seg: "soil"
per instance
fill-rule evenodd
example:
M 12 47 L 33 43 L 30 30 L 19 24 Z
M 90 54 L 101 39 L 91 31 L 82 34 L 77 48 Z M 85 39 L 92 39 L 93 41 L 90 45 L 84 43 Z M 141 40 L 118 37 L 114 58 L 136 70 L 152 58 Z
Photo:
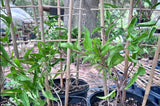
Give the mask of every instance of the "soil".
M 127 98 L 125 102 L 125 106 L 141 106 L 142 104 L 138 102 L 139 101 L 132 99 L 134 98 Z M 108 102 L 104 100 L 101 100 L 101 101 L 94 103 L 93 106 L 109 106 L 114 106 L 113 100 L 111 100 L 109 105 L 108 104 Z M 120 103 L 117 103 L 117 106 L 121 106 Z
M 70 78 L 72 79 L 70 84 L 69 87 L 69 93 L 76 92 L 77 91 L 81 91 L 87 88 L 88 88 L 89 85 L 87 84 L 83 85 L 85 84 L 78 83 L 78 85 L 76 85 L 76 79 Z M 54 87 L 55 87 L 56 91 L 59 91 L 59 94 L 64 94 L 65 93 L 65 85 L 66 85 L 64 80 L 64 87 L 62 88 L 61 89 L 60 83 L 53 83 Z M 79 83 L 81 81 L 79 78 Z

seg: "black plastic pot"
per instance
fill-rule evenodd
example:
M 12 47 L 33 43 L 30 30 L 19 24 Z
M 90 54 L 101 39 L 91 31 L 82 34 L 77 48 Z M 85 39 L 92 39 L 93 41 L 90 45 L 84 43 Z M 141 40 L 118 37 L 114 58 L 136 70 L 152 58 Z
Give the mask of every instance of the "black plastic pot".
M 94 103 L 97 102 L 101 101 L 102 100 L 96 97 L 100 96 L 104 96 L 104 91 L 99 91 L 97 92 L 96 92 L 89 97 L 89 102 L 91 105 L 92 106 L 93 106 Z M 130 97 L 134 99 L 135 100 L 136 100 L 140 103 L 142 103 L 143 99 L 143 96 L 141 96 L 137 94 L 131 90 L 127 90 L 126 93 L 126 97 Z M 147 104 L 147 106 L 159 106 L 159 105 L 152 101 L 148 99 Z
M 68 102 L 69 106 L 72 106 L 76 104 L 81 104 L 77 106 L 90 106 L 90 104 L 84 97 L 76 96 L 69 96 L 69 98 Z M 62 104 L 64 105 L 65 103 L 65 97 L 61 97 Z M 42 99 L 45 99 L 45 97 L 41 96 Z M 55 100 L 54 104 L 58 103 L 56 101 Z
M 76 96 L 87 97 L 87 95 L 89 88 L 89 84 L 85 81 L 81 79 L 79 79 L 79 85 L 85 85 L 87 86 L 83 89 L 78 91 L 76 91 L 69 93 L 69 96 Z M 56 79 L 53 81 L 56 85 L 60 83 L 60 79 Z M 60 93 L 62 92 L 58 93 L 60 97 L 64 97 L 65 95 L 65 93 L 64 92 Z M 76 79 L 74 78 L 72 78 L 70 79 L 72 83 L 76 81 Z M 63 79 L 63 82 L 66 82 L 66 79 Z M 55 94 L 54 93 L 54 95 L 55 95 Z
M 160 29 L 156 29 L 155 33 L 160 33 Z

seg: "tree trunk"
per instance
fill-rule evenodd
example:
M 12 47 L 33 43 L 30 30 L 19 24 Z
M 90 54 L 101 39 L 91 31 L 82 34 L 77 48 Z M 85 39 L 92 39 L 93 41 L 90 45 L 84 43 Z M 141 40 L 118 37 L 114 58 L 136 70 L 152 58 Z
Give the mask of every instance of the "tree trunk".
M 97 18 L 98 15 L 97 14 L 98 11 L 91 11 L 91 8 L 98 8 L 99 0 L 83 0 L 82 8 L 86 9 L 82 11 L 82 26 L 84 26 L 89 29 L 90 33 L 95 27 L 96 29 L 98 19 Z M 78 27 L 78 22 L 79 18 L 78 20 L 78 15 L 73 15 L 72 23 L 72 28 L 76 27 L 77 25 Z M 80 0 L 74 0 L 73 5 L 74 8 L 75 8 L 79 8 L 80 2 Z M 64 17 L 64 23 L 65 27 L 68 26 L 68 17 Z M 67 7 L 69 6 L 69 0 L 63 0 L 64 6 Z M 74 9 L 73 13 L 74 14 L 78 14 L 79 12 L 80 11 L 76 9 L 76 10 Z M 68 9 L 65 9 L 65 14 L 68 14 Z M 91 36 L 94 37 L 97 35 L 95 34 L 93 35 Z M 87 15 L 84 15 L 85 14 Z

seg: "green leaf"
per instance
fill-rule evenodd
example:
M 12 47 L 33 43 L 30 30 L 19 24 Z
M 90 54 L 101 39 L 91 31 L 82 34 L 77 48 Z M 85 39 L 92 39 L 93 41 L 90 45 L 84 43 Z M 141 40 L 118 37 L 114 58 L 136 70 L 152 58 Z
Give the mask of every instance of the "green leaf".
M 68 42 L 66 43 L 62 43 L 61 42 L 60 47 L 64 48 L 68 48 L 72 49 L 73 48 L 73 44 Z
M 78 39 L 74 44 L 74 49 L 80 51 L 81 51 L 81 47 L 78 43 Z
M 111 97 L 112 98 L 116 96 L 116 90 L 114 90 L 106 96 L 102 97 L 99 97 L 97 98 L 105 100 Z
M 7 34 L 6 36 L 2 38 L 2 42 L 5 43 L 5 42 L 9 43 L 9 38 Z
M 85 31 L 85 36 L 84 43 L 83 44 L 85 49 L 87 50 L 91 50 L 92 48 L 92 39 L 90 37 L 90 33 L 88 29 L 84 27 Z
M 83 59 L 82 64 L 83 64 L 87 61 L 89 60 L 90 61 L 94 59 L 95 59 L 95 55 L 93 54 L 91 54 L 87 56 Z
M 51 99 L 49 100 L 57 101 L 58 99 L 53 97 L 53 93 L 52 95 L 51 91 L 44 91 L 42 88 L 42 92 L 45 97 Z
M 5 1 L 1 0 L 1 4 L 3 8 L 5 5 L 4 6 L 4 2 Z
M 61 74 L 59 73 L 55 74 L 56 75 L 52 78 L 54 79 L 59 75 Z M 58 70 L 58 72 L 62 72 L 62 70 Z
M 17 67 L 18 67 L 22 69 L 23 69 L 23 68 L 20 63 L 18 59 L 17 58 L 16 56 L 14 60 L 14 61 Z
M 145 2 L 150 6 L 152 6 L 152 4 L 150 0 L 142 0 Z
M 107 28 L 105 35 L 110 36 L 108 35 L 111 30 L 115 25 L 116 27 L 116 23 L 115 23 L 111 25 Z
M 140 0 L 137 0 L 134 6 L 134 8 L 137 6 Z
M 67 31 L 67 29 L 58 27 L 56 27 L 55 30 L 60 30 Z
M 130 86 L 134 84 L 134 83 L 137 79 L 138 74 L 136 73 L 135 72 L 129 83 L 125 88 L 126 91 Z
M 22 75 L 16 75 L 18 76 L 14 78 L 17 80 L 22 81 L 31 81 L 31 78 L 26 76 L 27 75 L 24 75 L 20 74 Z
M 40 66 L 41 65 L 35 64 L 27 70 L 28 73 L 32 72 L 34 70 L 38 69 Z
M 101 30 L 101 27 L 97 27 L 94 29 L 93 30 L 91 34 L 95 34 L 94 33 Z
M 19 95 L 21 101 L 24 106 L 30 106 L 29 99 L 26 93 L 27 92 L 24 92 Z
M 137 18 L 135 17 L 133 18 L 132 19 L 128 27 L 128 32 L 132 32 L 134 29 L 135 25 L 137 21 Z
M 122 57 L 119 53 L 118 53 L 114 55 L 111 60 L 109 64 L 109 66 L 110 68 L 119 64 L 123 61 L 124 61 L 123 55 Z
M 137 75 L 142 76 L 145 74 L 145 68 L 143 66 L 139 66 L 137 73 Z
M 144 32 L 140 35 L 141 36 L 136 37 L 133 42 L 130 42 L 136 44 L 138 45 L 141 41 L 146 39 L 149 38 L 149 33 L 148 35 L 149 31 L 148 30 Z
M 157 21 L 156 20 L 152 20 L 148 22 L 138 23 L 137 26 L 146 27 L 150 27 L 156 25 Z
M 117 6 L 112 4 L 106 3 L 104 3 L 104 7 L 107 8 L 109 7 L 107 6 L 109 6 L 113 8 L 119 8 Z
M 156 27 L 152 27 L 150 31 L 149 36 L 148 38 L 151 39 L 153 35 L 153 33 L 156 31 Z
M 160 2 L 156 3 L 156 4 L 152 6 L 152 9 L 155 9 L 159 4 L 160 6 Z
M 106 55 L 113 46 L 111 45 L 104 45 L 102 48 L 101 56 L 102 54 L 102 56 Z
M 0 65 L 5 67 L 9 65 L 9 62 L 8 62 L 10 59 L 9 59 L 9 56 L 5 49 L 4 49 L 4 46 L 0 43 L 0 52 L 5 57 L 4 59 L 2 56 L 0 56 L 1 59 L 1 61 L 0 61 Z M 5 58 L 7 58 L 5 59 Z M 8 59 L 6 60 L 6 59 Z M 8 60 L 8 61 L 7 60 Z
M 135 59 L 134 59 L 128 55 L 127 54 L 127 59 L 131 62 L 136 63 L 139 62 Z
M 12 20 L 12 18 L 8 16 L 3 15 L 5 14 L 0 14 L 0 18 L 1 17 L 3 22 L 8 26 L 11 24 Z
M 25 53 L 24 58 L 24 59 L 28 59 L 31 52 L 34 48 L 34 47 L 30 49 Z

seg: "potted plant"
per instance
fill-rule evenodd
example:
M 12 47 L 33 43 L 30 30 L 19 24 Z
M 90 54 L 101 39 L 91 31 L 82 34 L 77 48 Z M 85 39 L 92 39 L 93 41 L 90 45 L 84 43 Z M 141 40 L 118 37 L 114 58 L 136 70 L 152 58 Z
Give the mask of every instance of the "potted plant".
M 116 96 L 115 99 L 115 104 L 118 104 L 118 101 L 120 105 L 125 105 L 126 102 L 125 101 L 124 95 L 126 95 L 126 90 L 132 85 L 133 85 L 136 80 L 138 76 L 142 76 L 145 72 L 145 69 L 144 69 L 142 64 L 138 64 L 138 57 L 142 51 L 141 46 L 140 46 L 143 40 L 145 40 L 151 38 L 156 29 L 157 28 L 153 27 L 149 30 L 142 31 L 140 34 L 140 36 L 137 35 L 139 35 L 139 31 L 138 30 L 135 30 L 135 25 L 137 21 L 137 19 L 135 18 L 133 18 L 129 26 L 128 27 L 128 34 L 126 40 L 127 38 L 130 42 L 127 49 L 133 54 L 129 55 L 126 55 L 129 62 L 129 65 L 127 66 L 127 70 L 126 70 L 123 72 L 127 71 L 127 74 L 122 74 L 122 77 L 114 68 L 112 72 L 114 73 L 115 77 L 115 79 L 113 76 L 116 86 L 116 88 L 108 95 L 104 97 L 99 97 L 102 99 L 109 99 L 107 98 Z M 130 75 L 131 72 L 133 72 L 133 68 L 138 65 L 139 69 L 135 72 L 134 73 L 132 77 L 128 82 L 129 83 L 125 83 Z M 147 23 L 143 23 L 144 26 L 154 26 Z M 136 32 L 138 31 L 138 33 Z M 116 59 L 115 61 L 117 61 Z M 128 94 L 128 91 L 127 92 Z
M 59 22 L 56 19 L 58 18 L 58 14 L 57 16 L 48 16 L 49 21 L 45 21 L 45 24 L 50 28 L 46 29 L 45 34 L 47 34 L 49 39 L 62 39 L 66 40 L 67 38 L 66 34 L 68 33 L 67 29 L 63 28 L 60 28 L 55 25 Z M 87 93 L 89 89 L 89 84 L 85 81 L 83 79 L 79 79 L 71 78 L 71 83 L 69 93 L 70 96 L 78 96 L 87 97 Z M 60 69 L 58 74 L 55 75 L 58 76 L 60 75 L 62 77 L 58 78 L 54 79 L 54 78 L 50 80 L 50 85 L 56 87 L 54 88 L 58 88 L 59 94 L 62 98 L 65 94 L 65 84 L 66 80 L 67 79 L 63 78 L 64 74 L 60 72 L 64 72 L 66 68 L 66 64 L 64 63 L 60 63 Z M 58 49 L 59 51 L 60 57 L 65 57 L 65 55 L 67 51 L 67 49 L 60 46 L 63 41 L 59 42 L 54 42 L 54 43 Z M 71 57 L 71 63 L 75 62 L 75 59 L 76 53 L 72 52 Z M 72 37 L 76 38 L 77 28 L 74 28 L 72 31 Z M 62 64 L 64 64 L 64 68 L 63 66 Z M 60 32 L 62 33 L 59 33 Z
M 46 104 L 46 100 L 48 99 L 56 102 L 51 102 L 50 106 L 51 105 L 53 105 L 56 103 L 63 104 L 63 97 L 60 97 L 57 92 L 53 86 L 51 86 L 49 90 L 46 90 L 45 80 L 45 76 L 52 76 L 47 74 L 45 74 L 50 72 L 52 67 L 53 67 L 61 61 L 64 59 L 55 57 L 55 56 L 58 52 L 56 48 L 55 50 L 55 47 L 49 43 L 38 42 L 37 47 L 38 45 L 39 52 L 37 53 L 31 53 L 34 48 L 31 49 L 26 52 L 24 56 L 24 59 L 18 59 L 16 58 L 12 61 L 8 60 L 3 54 L 1 55 L 11 66 L 11 72 L 5 77 L 7 77 L 15 81 L 17 83 L 12 88 L 4 90 L 1 95 L 2 96 L 8 96 L 14 99 L 15 101 L 15 105 L 24 105 L 28 106 L 33 105 L 39 105 L 43 106 Z M 71 103 L 76 104 L 80 102 L 80 100 L 84 102 L 81 102 L 87 104 L 87 101 L 82 97 L 70 97 Z M 26 68 L 27 65 L 29 65 L 29 68 Z M 57 75 L 56 74 L 54 78 L 56 78 Z M 72 102 L 75 101 L 77 102 Z M 49 106 L 48 102 L 47 103 Z
M 70 48 L 74 51 L 80 54 L 84 57 L 83 62 L 83 63 L 86 61 L 90 61 L 91 63 L 91 65 L 95 65 L 95 67 L 99 69 L 100 73 L 103 69 L 103 78 L 107 78 L 113 79 L 116 85 L 116 88 L 109 93 L 111 94 L 109 94 L 104 97 L 98 97 L 105 100 L 109 98 L 109 97 L 113 97 L 116 96 L 113 102 L 116 104 L 119 102 L 122 106 L 125 103 L 124 93 L 136 80 L 138 76 L 142 76 L 145 72 L 145 68 L 144 70 L 143 65 L 140 64 L 138 69 L 137 72 L 135 72 L 133 76 L 128 83 L 129 84 L 125 84 L 125 83 L 130 75 L 131 72 L 133 72 L 133 68 L 138 64 L 138 57 L 143 49 L 141 49 L 140 43 L 141 45 L 142 41 L 148 39 L 152 37 L 153 33 L 156 29 L 155 27 L 154 27 L 149 30 L 147 30 L 139 32 L 139 30 L 135 30 L 135 25 L 137 21 L 137 18 L 134 17 L 131 22 L 129 26 L 127 31 L 128 33 L 127 38 L 130 42 L 130 43 L 127 49 L 132 53 L 131 55 L 127 55 L 127 58 L 129 62 L 129 65 L 126 71 L 128 71 L 127 75 L 123 74 L 122 75 L 118 74 L 117 70 L 113 69 L 111 71 L 111 67 L 112 68 L 118 64 L 119 64 L 124 61 L 124 59 L 122 55 L 121 56 L 120 51 L 124 49 L 124 46 L 120 43 L 112 45 L 112 40 L 118 36 L 115 36 L 107 40 L 104 46 L 101 45 L 101 40 L 97 38 L 92 39 L 91 40 L 89 31 L 85 28 L 85 38 L 82 45 L 83 45 L 84 49 L 83 47 L 84 52 L 83 53 L 81 52 L 82 48 L 75 44 L 70 43 L 66 43 L 62 45 Z M 143 26 L 153 26 L 146 23 L 143 23 Z M 107 100 L 108 102 L 106 103 L 109 103 L 109 101 Z M 139 35 L 140 32 L 140 37 Z

